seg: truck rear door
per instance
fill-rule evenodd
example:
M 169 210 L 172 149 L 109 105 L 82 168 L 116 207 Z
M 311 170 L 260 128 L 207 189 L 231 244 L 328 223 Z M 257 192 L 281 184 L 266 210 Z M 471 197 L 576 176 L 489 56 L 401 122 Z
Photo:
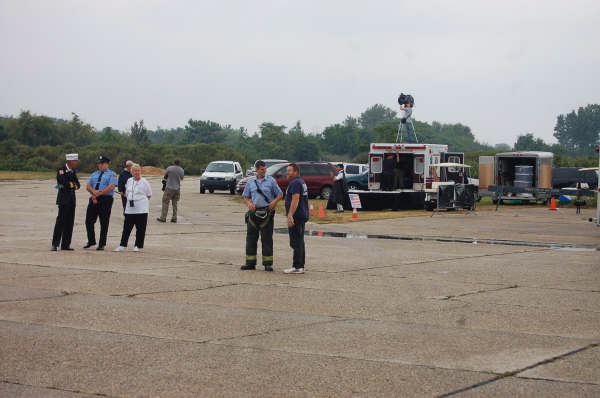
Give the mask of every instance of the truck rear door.
M 446 170 L 446 181 L 453 181 L 457 183 L 466 183 L 464 176 L 464 169 L 452 167 L 448 167 Z M 464 153 L 454 152 L 446 152 L 441 154 L 441 163 L 457 163 L 464 164 Z

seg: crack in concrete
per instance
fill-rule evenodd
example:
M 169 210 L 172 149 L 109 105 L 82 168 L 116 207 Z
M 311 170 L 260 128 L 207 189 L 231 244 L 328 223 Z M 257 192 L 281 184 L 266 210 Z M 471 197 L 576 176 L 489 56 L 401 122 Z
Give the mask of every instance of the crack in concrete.
M 447 258 L 420 261 L 410 262 L 402 264 L 396 264 L 376 266 L 346 270 L 339 271 L 335 271 L 332 273 L 343 272 L 353 272 L 379 269 L 392 268 L 402 266 L 417 265 L 440 262 L 461 260 L 482 258 L 489 257 L 502 256 L 514 254 L 526 253 L 535 252 L 550 251 L 553 249 L 544 248 L 540 249 L 524 250 L 487 254 L 471 256 L 466 256 Z
M 572 381 L 566 380 L 554 379 L 539 377 L 529 377 L 516 375 L 515 377 L 519 379 L 528 380 L 544 381 L 549 382 L 559 383 L 572 384 L 581 385 L 600 386 L 600 383 L 587 382 L 579 381 Z
M 543 306 L 529 305 L 513 304 L 507 303 L 489 302 L 488 305 L 497 306 L 504 306 L 521 308 L 528 309 L 543 309 L 547 310 L 550 308 Z M 565 310 L 560 312 L 567 312 L 571 311 L 575 312 L 596 313 L 600 313 L 600 311 L 589 310 L 585 310 L 577 308 L 573 308 L 575 309 Z M 460 300 L 461 299 L 453 299 L 453 301 L 464 303 L 472 304 L 472 303 Z
M 469 386 L 437 396 L 436 398 L 445 398 L 483 386 L 506 378 L 518 376 L 521 373 L 556 361 L 561 360 L 586 350 L 600 346 L 600 343 L 592 343 L 571 351 L 552 357 L 546 359 L 516 370 L 503 373 L 496 376 L 488 380 Z
M 109 395 L 102 393 L 93 393 L 82 391 L 56 387 L 54 386 L 43 386 L 35 385 L 19 382 L 7 380 L 0 380 L 0 383 L 29 387 L 51 390 L 81 394 L 91 396 L 110 398 L 126 398 L 124 397 L 120 397 Z
M 0 299 L 0 303 L 6 303 L 23 302 L 30 301 L 43 300 L 56 298 L 60 298 L 68 296 L 74 294 L 73 292 L 66 291 L 62 291 L 60 295 L 56 295 L 40 297 L 34 297 L 26 298 L 28 297 L 17 299 Z M 3 285 L 6 286 L 8 285 Z
M 331 316 L 327 316 L 327 317 L 336 319 L 332 319 L 299 325 L 287 327 L 283 327 L 265 331 L 261 332 L 257 332 L 244 335 L 227 337 L 210 340 L 205 343 L 220 345 L 225 345 L 230 347 L 234 347 L 233 345 L 229 345 L 221 343 L 223 341 L 238 339 L 249 337 L 263 336 L 282 331 L 291 330 L 300 328 L 326 324 L 351 320 L 351 318 L 347 318 Z
M 190 289 L 183 289 L 169 290 L 148 292 L 132 293 L 111 294 L 108 296 L 117 297 L 126 297 L 133 298 L 138 296 L 147 295 L 170 293 L 189 292 L 200 291 L 224 287 L 239 285 L 241 283 L 228 283 L 214 286 L 210 286 L 202 288 Z

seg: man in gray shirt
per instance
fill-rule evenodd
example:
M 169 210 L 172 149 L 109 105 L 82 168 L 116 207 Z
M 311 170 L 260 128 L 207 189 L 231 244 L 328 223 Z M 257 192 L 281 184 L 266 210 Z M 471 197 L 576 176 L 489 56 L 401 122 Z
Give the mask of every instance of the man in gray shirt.
M 162 202 L 162 209 L 160 218 L 156 218 L 158 222 L 166 222 L 167 214 L 168 214 L 169 202 L 172 202 L 172 206 L 173 208 L 171 222 L 176 223 L 177 221 L 177 205 L 180 198 L 180 182 L 184 177 L 184 170 L 180 165 L 180 160 L 176 159 L 173 164 L 167 168 L 165 173 L 166 185 L 163 195 Z

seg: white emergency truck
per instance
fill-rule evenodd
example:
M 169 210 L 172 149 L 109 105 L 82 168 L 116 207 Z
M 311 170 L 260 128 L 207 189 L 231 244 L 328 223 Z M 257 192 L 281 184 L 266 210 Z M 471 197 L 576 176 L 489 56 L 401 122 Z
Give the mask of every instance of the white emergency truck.
M 448 145 L 442 144 L 407 143 L 371 143 L 368 162 L 369 168 L 369 195 L 361 192 L 361 202 L 373 203 L 371 207 L 399 209 L 432 209 L 436 207 L 438 189 L 438 185 L 455 184 L 469 184 L 467 167 L 460 167 L 464 162 L 464 153 L 448 151 Z M 393 183 L 385 186 L 383 174 L 384 170 L 384 159 L 389 156 L 394 158 Z M 385 195 L 374 198 L 373 194 Z M 397 150 L 399 161 L 395 162 Z M 447 167 L 438 167 L 444 163 Z M 382 201 L 387 203 L 375 204 Z

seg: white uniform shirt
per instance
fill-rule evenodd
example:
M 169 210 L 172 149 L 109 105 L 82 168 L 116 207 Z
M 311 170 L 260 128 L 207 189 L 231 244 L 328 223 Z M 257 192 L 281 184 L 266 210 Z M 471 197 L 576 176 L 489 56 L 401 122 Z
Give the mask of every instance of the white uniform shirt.
M 147 180 L 142 177 L 137 181 L 132 177 L 127 180 L 126 187 L 126 196 L 127 202 L 125 212 L 127 214 L 138 214 L 149 213 L 149 201 L 148 197 L 152 195 L 152 191 L 150 185 Z M 134 207 L 130 206 L 130 200 L 134 200 Z

